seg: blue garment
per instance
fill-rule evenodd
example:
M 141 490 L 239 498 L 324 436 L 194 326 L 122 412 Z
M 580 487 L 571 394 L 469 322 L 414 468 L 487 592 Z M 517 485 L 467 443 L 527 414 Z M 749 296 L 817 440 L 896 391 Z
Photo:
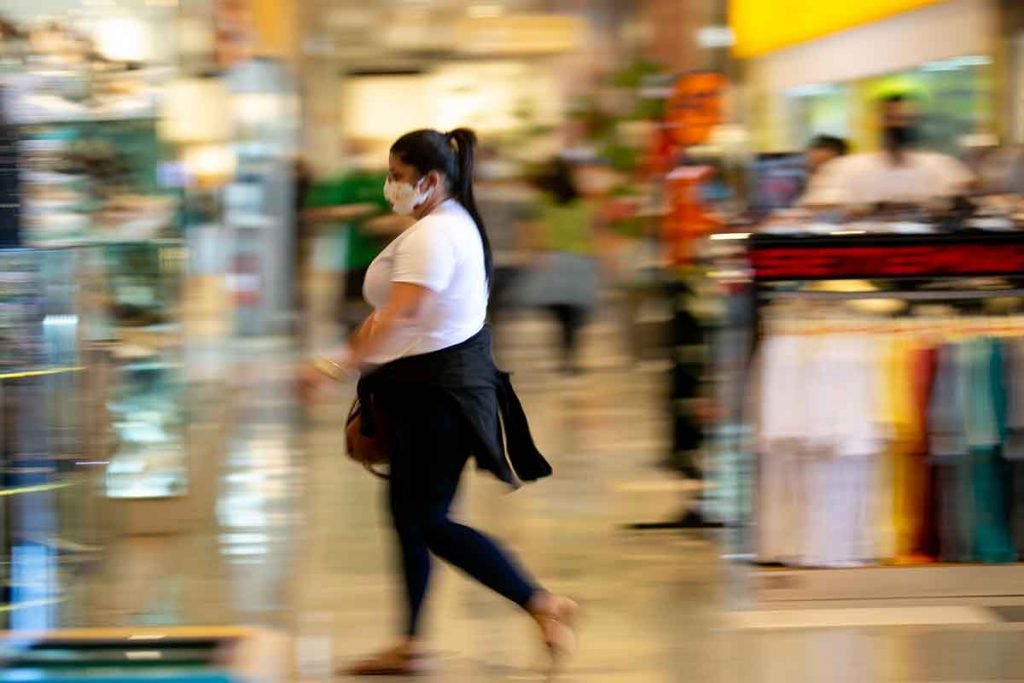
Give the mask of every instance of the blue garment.
M 1006 404 L 1003 380 L 1002 346 L 993 339 L 977 339 L 969 342 L 968 439 L 970 447 L 974 548 L 975 559 L 992 563 L 1016 561 L 1010 530 L 1005 485 L 1007 473 L 1000 449 L 1006 435 Z

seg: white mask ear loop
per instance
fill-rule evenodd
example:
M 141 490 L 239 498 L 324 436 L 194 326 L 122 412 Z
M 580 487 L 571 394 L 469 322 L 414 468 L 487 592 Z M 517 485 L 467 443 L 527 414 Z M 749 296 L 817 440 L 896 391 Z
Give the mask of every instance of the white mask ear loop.
M 428 178 L 425 176 L 416 182 L 416 195 L 415 206 L 421 206 L 429 200 L 434 194 L 435 187 L 430 187 L 425 190 L 421 191 L 418 189 L 421 182 L 422 182 Z

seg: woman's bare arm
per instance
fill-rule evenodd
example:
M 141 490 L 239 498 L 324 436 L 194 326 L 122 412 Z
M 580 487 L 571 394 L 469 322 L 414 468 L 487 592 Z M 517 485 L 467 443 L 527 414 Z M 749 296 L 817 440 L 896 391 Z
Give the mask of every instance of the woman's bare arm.
M 357 367 L 362 364 L 378 350 L 385 347 L 394 334 L 396 330 L 415 321 L 422 311 L 424 304 L 432 294 L 428 288 L 416 284 L 393 282 L 388 303 L 371 315 L 349 342 L 350 357 L 348 363 Z

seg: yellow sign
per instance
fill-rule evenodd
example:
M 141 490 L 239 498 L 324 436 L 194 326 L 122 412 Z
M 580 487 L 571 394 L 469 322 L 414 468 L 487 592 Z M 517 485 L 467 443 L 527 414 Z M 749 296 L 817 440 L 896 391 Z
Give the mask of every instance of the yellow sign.
M 729 22 L 735 38 L 734 53 L 737 57 L 746 58 L 756 57 L 789 46 L 883 19 L 897 14 L 940 2 L 939 0 L 731 0 L 729 11 Z

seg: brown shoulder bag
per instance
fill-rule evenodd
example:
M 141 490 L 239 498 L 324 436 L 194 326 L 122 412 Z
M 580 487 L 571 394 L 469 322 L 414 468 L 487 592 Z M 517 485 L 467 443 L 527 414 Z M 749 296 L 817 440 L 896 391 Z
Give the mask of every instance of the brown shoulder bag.
M 346 445 L 348 455 L 375 476 L 387 480 L 386 466 L 389 460 L 386 437 L 387 433 L 386 419 L 383 413 L 371 404 L 370 408 L 373 412 L 374 436 L 368 437 L 363 434 L 361 420 L 364 408 L 357 397 L 353 403 L 346 421 Z

